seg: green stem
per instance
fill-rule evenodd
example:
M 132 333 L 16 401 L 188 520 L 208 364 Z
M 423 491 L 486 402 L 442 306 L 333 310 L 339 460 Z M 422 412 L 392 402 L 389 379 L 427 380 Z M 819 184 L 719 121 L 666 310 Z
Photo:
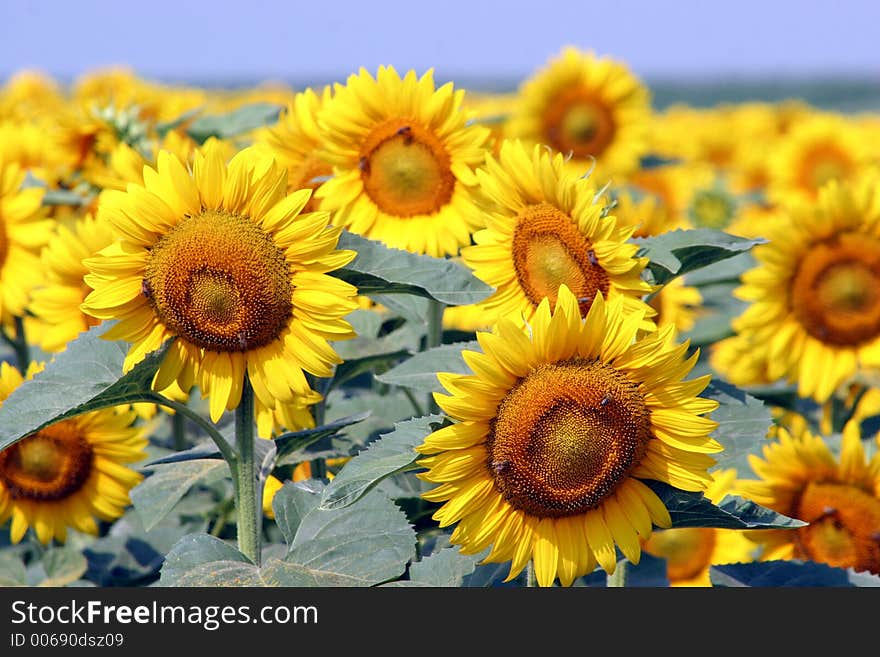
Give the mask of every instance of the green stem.
M 533 588 L 538 586 L 537 580 L 535 574 L 533 561 L 529 560 L 526 566 L 526 587 Z
M 617 562 L 615 570 L 613 574 L 607 575 L 606 582 L 606 587 L 625 587 L 627 578 L 627 561 L 622 560 Z
M 261 540 L 262 500 L 258 498 L 258 471 L 255 459 L 254 440 L 254 393 L 248 378 L 245 374 L 241 401 L 235 412 L 235 432 L 238 451 L 238 457 L 232 468 L 234 481 L 238 523 L 237 528 L 239 550 L 255 564 L 260 566 Z
M 182 414 L 175 412 L 171 417 L 173 446 L 176 451 L 184 451 L 187 447 L 187 441 L 184 421 L 185 419 Z
M 428 309 L 428 320 L 426 346 L 426 350 L 442 345 L 443 323 L 443 317 L 446 305 L 438 300 L 430 299 Z M 439 413 L 440 410 L 435 401 L 433 395 L 429 393 L 426 408 L 428 413 Z
M 30 364 L 30 351 L 26 336 L 22 317 L 14 316 L 15 332 L 15 337 L 10 337 L 5 330 L 0 329 L 0 336 L 14 351 L 18 368 L 22 373 L 26 372 Z

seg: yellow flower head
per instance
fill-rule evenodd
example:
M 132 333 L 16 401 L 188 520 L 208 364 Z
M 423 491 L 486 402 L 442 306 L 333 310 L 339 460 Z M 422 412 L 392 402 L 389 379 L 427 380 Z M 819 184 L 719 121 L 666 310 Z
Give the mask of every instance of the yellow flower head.
M 476 184 L 473 169 L 483 163 L 489 131 L 484 127 L 468 124 L 468 115 L 461 109 L 464 90 L 453 91 L 451 82 L 435 89 L 432 70 L 419 77 L 411 69 L 402 79 L 393 67 L 380 67 L 375 79 L 364 69 L 348 78 L 346 85 L 335 85 L 332 99 L 325 105 L 318 119 L 324 147 L 323 156 L 333 169 L 333 176 L 316 191 L 321 209 L 331 211 L 333 224 L 396 248 L 437 257 L 457 254 L 460 247 L 470 243 L 472 231 L 481 226 L 481 217 L 472 205 L 470 189 Z
M 651 101 L 649 89 L 622 63 L 609 58 L 567 47 L 521 85 L 517 103 L 506 127 L 506 135 L 533 144 L 544 144 L 565 155 L 570 155 L 572 168 L 580 175 L 591 169 L 594 164 L 603 177 L 607 175 L 626 174 L 638 168 L 640 160 L 648 151 L 648 127 L 651 114 Z
M 322 140 L 317 121 L 320 111 L 329 101 L 332 95 L 331 87 L 325 87 L 320 96 L 310 88 L 296 94 L 276 125 L 267 128 L 258 134 L 257 143 L 264 145 L 277 162 L 288 169 L 288 184 L 291 191 L 304 188 L 317 189 L 322 181 L 332 176 L 332 167 L 319 156 Z M 303 211 L 311 211 L 318 208 L 314 195 Z
M 554 303 L 560 286 L 565 285 L 578 297 L 584 314 L 597 296 L 613 299 L 619 296 L 624 299 L 624 307 L 633 310 L 645 307 L 641 298 L 653 289 L 640 277 L 648 260 L 635 257 L 638 246 L 627 243 L 634 226 L 619 226 L 613 214 L 603 216 L 604 207 L 591 184 L 586 180 L 566 172 L 563 155 L 552 155 L 540 146 L 533 147 L 530 154 L 519 140 L 508 140 L 502 145 L 499 159 L 488 156 L 486 167 L 477 171 L 482 191 L 492 203 L 484 208 L 487 226 L 473 235 L 476 244 L 462 249 L 462 258 L 478 277 L 497 290 L 480 304 L 491 318 L 513 314 L 528 320 L 545 297 Z
M 815 202 L 822 187 L 831 180 L 846 183 L 855 180 L 869 164 L 873 155 L 860 129 L 840 116 L 822 114 L 797 123 L 779 144 L 768 164 L 767 194 L 774 203 L 783 203 L 791 197 L 809 202 Z
M 55 221 L 46 218 L 41 205 L 44 192 L 40 187 L 22 188 L 27 173 L 16 163 L 0 159 L 0 321 L 7 323 L 12 316 L 23 316 L 31 290 L 43 281 L 40 263 L 40 250 L 51 238 Z
M 29 307 L 30 312 L 39 319 L 43 327 L 40 345 L 44 350 L 51 352 L 60 351 L 83 331 L 99 323 L 95 318 L 82 312 L 79 308 L 91 289 L 82 279 L 89 272 L 83 261 L 111 244 L 115 239 L 113 228 L 108 222 L 98 220 L 89 214 L 69 226 L 59 225 L 56 233 L 42 251 L 41 258 L 45 274 L 45 280 L 42 286 L 34 290 Z
M 782 377 L 798 382 L 799 395 L 824 402 L 843 384 L 854 377 L 868 373 L 880 366 L 880 202 L 880 178 L 874 171 L 856 184 L 842 185 L 833 180 L 821 189 L 817 201 L 809 203 L 795 199 L 780 210 L 781 220 L 767 228 L 768 243 L 759 245 L 753 250 L 758 266 L 742 275 L 743 284 L 734 294 L 751 305 L 733 322 L 734 330 L 745 335 L 751 345 L 764 351 L 769 375 L 773 381 Z
M 137 416 L 133 409 L 120 407 L 104 409 L 79 415 L 50 425 L 26 437 L 0 452 L 0 524 L 11 518 L 10 536 L 13 543 L 19 543 L 29 526 L 33 528 L 39 541 L 47 545 L 53 538 L 64 542 L 69 527 L 90 534 L 98 534 L 97 519 L 111 521 L 119 517 L 130 503 L 128 491 L 142 480 L 142 474 L 126 465 L 146 458 L 147 441 L 142 428 L 133 424 Z M 23 381 L 21 374 L 5 362 L 0 365 L 0 401 L 5 400 Z M 32 366 L 28 372 L 28 379 L 40 368 Z
M 124 364 L 126 371 L 170 338 L 175 338 L 152 383 L 157 391 L 176 381 L 184 391 L 197 382 L 204 396 L 210 396 L 210 415 L 214 421 L 239 404 L 246 372 L 259 402 L 270 408 L 314 395 L 303 373 L 324 377 L 332 375 L 332 366 L 341 360 L 327 341 L 353 337 L 353 330 L 343 317 L 355 308 L 356 288 L 326 273 L 351 262 L 355 252 L 336 250 L 340 229 L 328 226 L 326 213 L 299 214 L 312 192 L 303 190 L 287 195 L 287 170 L 245 148 L 227 164 L 214 143 L 195 154 L 192 174 L 171 152 L 160 151 L 157 168 L 144 168 L 144 185 L 129 184 L 126 192 L 108 191 L 99 208 L 99 218 L 111 222 L 122 238 L 85 262 L 90 271 L 84 281 L 93 289 L 81 308 L 95 318 L 120 320 L 104 337 L 133 342 Z
M 778 439 L 764 446 L 762 458 L 751 454 L 749 463 L 760 479 L 739 481 L 737 486 L 751 499 L 780 513 L 810 523 L 795 529 L 753 532 L 753 538 L 763 545 L 763 559 L 797 559 L 815 561 L 833 566 L 880 574 L 880 542 L 876 539 L 880 533 L 880 451 L 867 460 L 857 422 L 849 422 L 844 428 L 839 457 L 835 457 L 824 439 L 805 430 L 793 434 L 784 428 L 779 428 L 776 433 Z
M 458 522 L 450 540 L 466 553 L 477 553 L 492 545 L 487 562 L 511 561 L 510 578 L 515 577 L 532 559 L 539 585 L 550 586 L 557 577 L 566 586 L 599 564 L 610 574 L 616 567 L 615 547 L 636 564 L 641 555 L 640 540 L 650 537 L 653 525 L 670 527 L 669 511 L 641 479 L 659 480 L 688 491 L 703 491 L 712 479 L 708 472 L 721 445 L 708 436 L 718 424 L 703 415 L 717 409 L 717 402 L 696 396 L 707 386 L 709 376 L 684 381 L 699 355 L 685 359 L 688 343 L 676 344 L 669 328 L 646 334 L 639 331 L 644 312 L 625 313 L 622 297 L 607 302 L 598 295 L 583 319 L 577 298 L 563 285 L 553 311 L 547 298 L 540 304 L 527 329 L 502 317 L 489 332 L 476 333 L 483 352 L 463 351 L 463 358 L 474 374 L 438 374 L 448 394 L 434 394 L 438 404 L 455 422 L 430 434 L 417 449 L 427 456 L 418 462 L 428 470 L 418 476 L 439 486 L 423 494 L 426 500 L 443 503 L 433 516 L 443 528 Z

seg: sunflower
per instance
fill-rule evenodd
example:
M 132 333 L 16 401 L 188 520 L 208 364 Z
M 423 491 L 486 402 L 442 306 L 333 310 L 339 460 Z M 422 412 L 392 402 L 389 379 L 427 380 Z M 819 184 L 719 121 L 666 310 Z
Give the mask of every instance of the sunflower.
M 548 298 L 539 305 L 528 330 L 502 317 L 489 332 L 476 333 L 483 353 L 464 350 L 462 355 L 474 375 L 440 373 L 438 377 L 449 394 L 434 394 L 438 404 L 455 422 L 430 434 L 416 450 L 425 456 L 418 463 L 428 469 L 417 476 L 440 486 L 422 494 L 427 501 L 444 503 L 433 515 L 442 528 L 459 522 L 449 539 L 465 553 L 477 553 L 492 545 L 487 562 L 511 561 L 508 580 L 518 575 L 531 558 L 539 585 L 550 586 L 557 577 L 565 587 L 600 564 L 610 574 L 616 567 L 615 545 L 635 564 L 641 556 L 639 538 L 648 539 L 654 525 L 667 528 L 672 523 L 667 509 L 642 479 L 660 480 L 687 491 L 705 491 L 714 459 L 708 455 L 723 448 L 708 436 L 718 424 L 702 415 L 717 409 L 717 402 L 696 396 L 708 385 L 708 376 L 684 382 L 699 355 L 685 359 L 688 343 L 676 345 L 670 328 L 644 334 L 639 331 L 644 312 L 625 313 L 622 297 L 607 302 L 598 295 L 584 320 L 577 297 L 562 286 L 553 312 Z
M 482 190 L 494 203 L 484 209 L 487 227 L 474 234 L 475 244 L 462 250 L 462 259 L 480 279 L 497 290 L 481 303 L 492 317 L 513 314 L 528 321 L 545 296 L 554 302 L 560 285 L 564 284 L 577 295 L 585 314 L 593 298 L 601 296 L 611 299 L 623 297 L 625 309 L 634 310 L 645 307 L 641 297 L 651 292 L 653 288 L 640 277 L 648 260 L 635 257 L 638 246 L 627 243 L 635 226 L 619 227 L 613 215 L 603 216 L 604 205 L 599 203 L 595 189 L 586 180 L 566 172 L 562 154 L 552 155 L 540 146 L 535 146 L 530 155 L 519 140 L 508 140 L 502 146 L 499 159 L 488 155 L 486 166 L 477 171 Z
M 40 250 L 51 238 L 55 221 L 46 218 L 41 206 L 44 191 L 40 188 L 21 189 L 27 173 L 16 163 L 0 160 L 0 321 L 7 323 L 12 316 L 21 317 L 24 313 L 31 290 L 41 282 Z
M 41 259 L 45 277 L 43 285 L 33 291 L 29 310 L 43 325 L 40 347 L 49 352 L 56 352 L 64 349 L 67 343 L 98 322 L 95 318 L 82 312 L 79 307 L 92 289 L 82 280 L 89 270 L 82 262 L 112 243 L 115 238 L 112 227 L 109 223 L 95 219 L 92 215 L 86 215 L 70 227 L 59 225 L 56 233 L 42 250 Z
M 648 130 L 651 113 L 651 99 L 649 89 L 623 63 L 568 46 L 548 61 L 545 66 L 523 82 L 519 90 L 519 97 L 506 126 L 506 137 L 521 139 L 531 144 L 544 144 L 565 155 L 570 155 L 572 168 L 581 174 L 596 165 L 603 176 L 629 173 L 637 169 L 641 158 L 648 153 Z
M 17 544 L 31 526 L 39 541 L 47 545 L 53 538 L 64 542 L 68 526 L 90 535 L 99 533 L 96 519 L 111 521 L 121 516 L 129 504 L 129 490 L 141 481 L 142 475 L 126 465 L 146 458 L 147 440 L 141 427 L 133 426 L 136 416 L 132 409 L 119 407 L 89 412 L 48 426 L 26 437 L 0 452 L 0 524 L 11 518 L 10 539 Z M 23 381 L 22 374 L 5 362 L 0 365 L 0 401 L 5 400 Z M 30 366 L 28 378 L 41 368 Z
M 666 560 L 667 576 L 672 587 L 698 586 L 705 587 L 711 586 L 709 574 L 711 565 L 748 562 L 753 560 L 758 546 L 742 531 L 738 530 L 703 527 L 682 527 L 655 532 L 641 547 L 646 552 Z M 717 504 L 732 490 L 736 477 L 736 469 L 727 469 L 713 472 L 713 480 L 705 492 L 706 497 Z
M 768 164 L 767 195 L 774 203 L 782 203 L 791 196 L 810 202 L 815 201 L 822 186 L 829 181 L 847 182 L 855 179 L 869 163 L 872 153 L 865 140 L 862 131 L 841 116 L 821 114 L 797 123 L 779 144 Z
M 192 175 L 169 151 L 159 152 L 157 169 L 144 169 L 144 185 L 129 184 L 127 192 L 108 191 L 99 208 L 99 218 L 111 222 L 122 238 L 85 263 L 91 272 L 84 279 L 93 290 L 81 305 L 84 312 L 103 320 L 120 320 L 103 337 L 132 342 L 124 364 L 125 372 L 171 337 L 175 338 L 157 371 L 152 387 L 160 391 L 175 381 L 186 391 L 197 381 L 203 397 L 210 396 L 209 415 L 216 422 L 224 411 L 238 407 L 246 372 L 259 402 L 270 408 L 313 394 L 303 372 L 323 377 L 332 375 L 332 365 L 342 361 L 327 341 L 354 337 L 352 327 L 342 318 L 355 308 L 356 288 L 325 273 L 349 263 L 356 253 L 336 250 L 340 229 L 328 226 L 326 213 L 299 214 L 312 192 L 303 189 L 287 196 L 287 172 L 272 161 L 260 158 L 250 149 L 241 150 L 227 165 L 216 144 L 209 144 L 195 155 Z
M 257 144 L 263 144 L 277 162 L 288 168 L 288 187 L 292 191 L 304 188 L 317 189 L 323 180 L 328 179 L 332 174 L 332 167 L 318 156 L 322 141 L 317 122 L 318 114 L 331 98 L 332 92 L 331 87 L 325 87 L 320 96 L 310 88 L 296 94 L 276 125 L 267 128 L 257 135 Z M 303 211 L 311 211 L 318 208 L 314 195 Z
M 472 231 L 481 226 L 481 218 L 470 200 L 470 190 L 476 183 L 473 171 L 484 159 L 489 132 L 487 128 L 468 124 L 468 115 L 461 109 L 464 93 L 448 83 L 436 89 L 431 69 L 419 78 L 411 69 L 402 80 L 394 67 L 380 67 L 375 80 L 365 69 L 349 77 L 345 86 L 337 85 L 319 117 L 324 158 L 333 167 L 333 176 L 314 193 L 322 210 L 331 211 L 333 224 L 396 248 L 437 257 L 457 254 L 460 247 L 470 243 Z
M 60 86 L 56 81 L 39 70 L 33 69 L 19 71 L 8 77 L 0 92 L 0 119 L 10 119 L 23 122 L 49 118 L 62 109 L 66 100 Z
M 769 377 L 774 380 L 784 377 L 797 382 L 799 395 L 824 402 L 845 382 L 880 366 L 880 198 L 877 171 L 854 185 L 842 185 L 833 180 L 821 189 L 815 204 L 794 200 L 785 208 L 779 222 L 766 228 L 767 243 L 759 245 L 752 251 L 759 265 L 741 275 L 743 284 L 733 294 L 750 304 L 732 323 L 734 330 L 746 336 L 750 344 L 765 351 Z
M 749 498 L 780 513 L 810 523 L 806 526 L 787 530 L 765 530 L 753 535 L 763 545 L 762 558 L 811 560 L 833 566 L 880 574 L 880 451 L 867 460 L 857 422 L 848 422 L 843 431 L 839 457 L 835 457 L 824 438 L 805 430 L 794 435 L 783 427 L 777 431 L 777 439 L 763 447 L 763 459 L 755 455 L 749 455 L 751 466 L 760 479 L 739 481 L 738 488 Z

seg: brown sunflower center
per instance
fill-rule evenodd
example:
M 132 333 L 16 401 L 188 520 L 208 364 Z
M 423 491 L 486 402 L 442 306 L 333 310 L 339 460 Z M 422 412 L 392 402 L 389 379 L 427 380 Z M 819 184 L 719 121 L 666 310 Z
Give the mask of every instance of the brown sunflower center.
M 643 457 L 651 437 L 649 412 L 637 385 L 611 366 L 595 361 L 575 359 L 539 367 L 519 382 L 499 404 L 488 442 L 488 468 L 498 490 L 513 507 L 538 517 L 559 517 L 577 514 L 596 507 L 622 482 Z
M 860 344 L 880 336 L 880 240 L 868 235 L 853 233 L 843 233 L 835 238 L 814 245 L 801 261 L 793 279 L 791 299 L 792 311 L 809 334 L 825 343 L 843 346 Z
M 513 256 L 514 268 L 521 288 L 529 300 L 536 306 L 547 296 L 554 307 L 560 285 L 565 284 L 579 300 L 582 315 L 586 313 L 598 292 L 607 297 L 610 283 L 607 273 L 600 264 L 590 241 L 582 234 L 569 216 L 550 204 L 542 203 L 526 207 L 519 215 L 513 238 Z
M 567 153 L 571 152 L 574 158 L 599 157 L 612 141 L 615 133 L 615 123 L 612 115 L 605 103 L 583 88 L 576 87 L 562 92 L 554 98 L 545 111 L 543 117 L 544 135 L 549 145 L 560 152 Z
M 880 500 L 855 486 L 843 484 L 810 482 L 795 505 L 793 513 L 796 517 L 811 524 L 796 530 L 795 546 L 799 557 L 840 567 L 880 574 Z
M 812 191 L 817 190 L 830 180 L 839 180 L 847 177 L 853 168 L 854 164 L 849 156 L 838 148 L 827 144 L 817 146 L 806 154 L 803 159 L 800 174 L 801 185 L 806 189 Z
M 456 180 L 451 169 L 451 160 L 446 148 L 436 135 L 416 121 L 401 119 L 391 119 L 375 127 L 364 141 L 360 153 L 360 168 L 365 192 L 382 211 L 390 215 L 402 217 L 436 213 L 449 203 L 452 197 Z
M 696 527 L 691 527 L 654 532 L 645 544 L 645 550 L 651 554 L 665 559 L 667 564 L 667 577 L 671 583 L 692 579 L 701 573 L 710 566 L 716 540 L 715 530 L 710 528 Z
M 81 434 L 75 421 L 66 420 L 49 426 L 9 447 L 0 453 L 0 480 L 13 499 L 56 500 L 67 498 L 82 487 L 92 471 L 93 453 L 91 446 Z
M 264 346 L 280 336 L 292 314 L 292 293 L 291 272 L 283 251 L 249 218 L 209 209 L 196 216 L 186 217 L 156 243 L 145 271 L 143 289 L 157 315 L 167 327 L 193 344 L 212 351 L 243 351 Z

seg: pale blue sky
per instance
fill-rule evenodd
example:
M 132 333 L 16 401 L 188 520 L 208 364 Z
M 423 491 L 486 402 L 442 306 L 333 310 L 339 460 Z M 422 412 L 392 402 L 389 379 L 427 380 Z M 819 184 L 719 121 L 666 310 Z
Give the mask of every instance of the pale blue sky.
M 549 0 L 489 2 L 454 0 L 423 2 L 396 0 L 307 2 L 154 0 L 137 2 L 86 0 L 67 2 L 3 0 L 0 10 L 0 79 L 24 68 L 37 68 L 65 81 L 100 66 L 128 65 L 144 76 L 172 81 L 212 82 L 245 82 L 274 79 L 293 81 L 340 80 L 362 65 L 371 70 L 384 63 L 402 69 L 435 67 L 437 79 L 480 78 L 516 79 L 528 75 L 568 43 L 622 59 L 645 78 L 743 76 L 769 77 L 853 74 L 880 77 L 880 49 L 877 45 L 880 3 L 864 1 L 767 0 L 705 1 L 642 0 L 565 2 Z

